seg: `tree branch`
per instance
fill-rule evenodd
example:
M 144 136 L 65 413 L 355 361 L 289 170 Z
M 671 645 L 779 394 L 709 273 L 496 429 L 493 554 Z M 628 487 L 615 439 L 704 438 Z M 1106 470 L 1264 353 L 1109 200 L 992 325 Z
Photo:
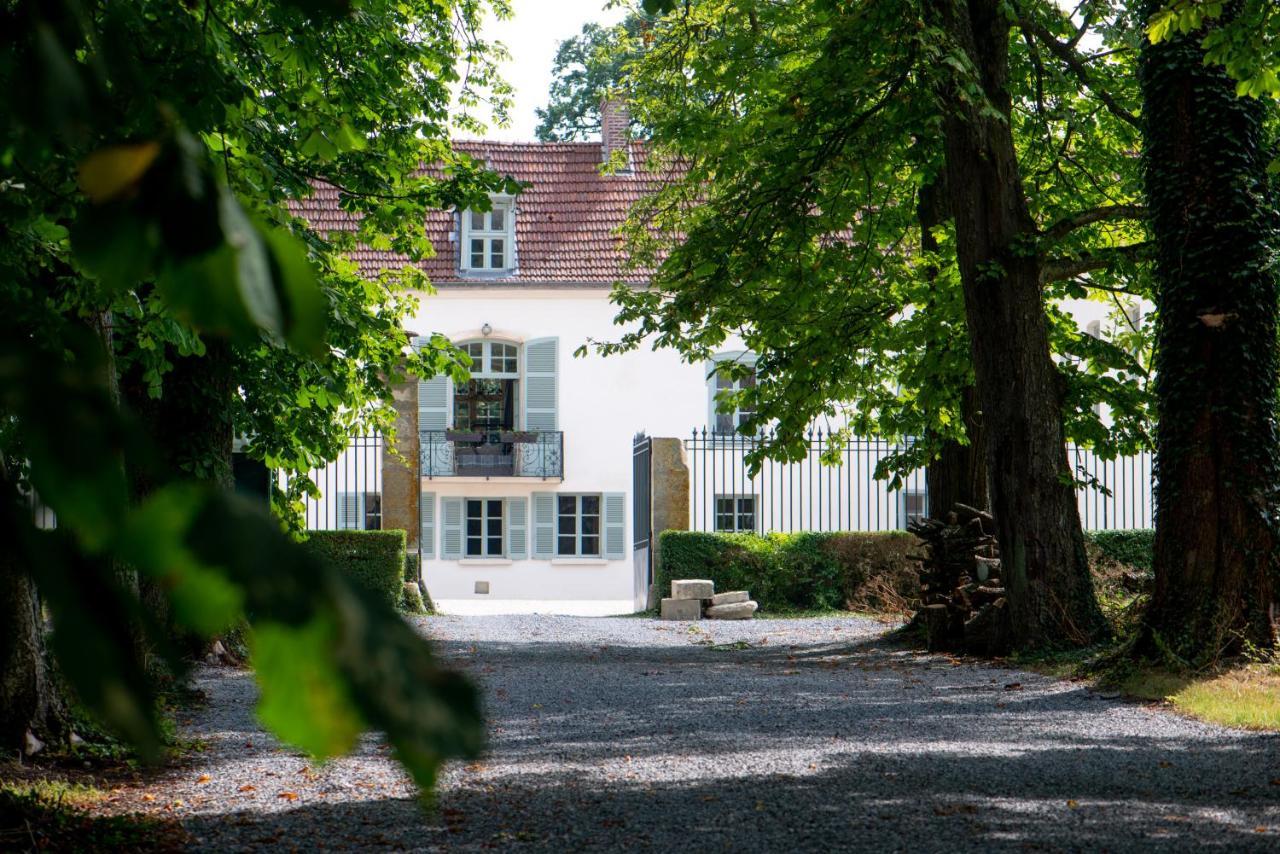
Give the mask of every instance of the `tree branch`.
M 1042 232 L 1042 236 L 1051 240 L 1061 239 L 1077 229 L 1099 222 L 1118 219 L 1144 219 L 1148 213 L 1145 206 L 1136 204 L 1112 204 L 1081 211 L 1057 221 Z
M 1141 259 L 1154 246 L 1150 241 L 1134 244 L 1110 248 L 1072 258 L 1055 258 L 1045 259 L 1041 266 L 1040 283 L 1069 280 L 1085 273 L 1110 267 L 1114 263 L 1125 260 L 1131 261 Z
M 1027 16 L 1020 16 L 1018 22 L 1019 27 L 1033 36 L 1040 42 L 1072 72 L 1082 86 L 1092 91 L 1113 115 L 1137 129 L 1142 130 L 1139 120 L 1133 113 L 1126 109 L 1106 90 L 1095 85 L 1091 73 L 1083 59 L 1071 45 L 1059 41 L 1046 27 Z

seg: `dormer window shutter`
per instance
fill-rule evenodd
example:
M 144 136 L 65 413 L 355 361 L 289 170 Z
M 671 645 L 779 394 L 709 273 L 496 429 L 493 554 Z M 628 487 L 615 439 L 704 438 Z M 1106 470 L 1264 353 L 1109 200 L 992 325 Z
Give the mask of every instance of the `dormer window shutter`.
M 532 431 L 556 431 L 558 422 L 558 337 L 531 340 L 525 344 L 525 380 L 524 384 L 525 406 L 525 429 Z

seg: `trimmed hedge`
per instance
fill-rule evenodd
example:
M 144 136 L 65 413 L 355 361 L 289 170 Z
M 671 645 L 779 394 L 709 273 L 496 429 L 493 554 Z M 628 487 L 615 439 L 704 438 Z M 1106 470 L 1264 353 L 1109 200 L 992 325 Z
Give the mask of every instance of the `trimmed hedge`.
M 1136 568 L 1151 571 L 1153 563 L 1154 529 L 1132 529 L 1130 530 L 1107 530 L 1085 532 L 1086 539 L 1098 547 L 1105 557 Z
M 401 530 L 364 531 L 360 530 L 311 531 L 305 544 L 316 554 L 340 570 L 357 585 L 383 598 L 392 608 L 399 608 L 402 599 L 406 556 L 406 532 Z
M 918 591 L 917 567 L 905 556 L 919 550 L 919 540 L 905 532 L 869 533 L 852 532 L 773 534 L 769 535 L 666 531 L 659 538 L 660 561 L 654 575 L 660 596 L 668 596 L 672 579 L 711 579 L 718 591 L 747 590 L 763 611 L 794 610 L 829 610 L 845 608 L 861 596 L 862 586 L 875 576 L 888 576 L 904 598 L 912 598 L 912 590 Z

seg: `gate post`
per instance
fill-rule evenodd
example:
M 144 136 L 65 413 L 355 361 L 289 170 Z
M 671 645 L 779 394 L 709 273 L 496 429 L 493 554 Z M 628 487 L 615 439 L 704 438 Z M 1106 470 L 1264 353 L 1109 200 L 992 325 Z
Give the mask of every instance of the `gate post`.
M 421 582 L 420 537 L 420 504 L 418 406 L 418 379 L 409 375 L 405 381 L 393 384 L 392 388 L 396 412 L 394 448 L 399 452 L 400 457 L 393 456 L 388 450 L 388 442 L 384 441 L 381 464 L 382 472 L 382 520 L 384 529 L 403 529 L 406 533 L 406 553 L 417 559 L 417 578 Z
M 690 530 L 690 490 L 689 469 L 685 459 L 683 441 L 677 438 L 651 438 L 651 541 L 652 567 L 659 567 L 661 558 L 659 535 L 665 530 Z M 652 584 L 649 591 L 649 608 L 656 608 L 659 600 L 663 594 Z

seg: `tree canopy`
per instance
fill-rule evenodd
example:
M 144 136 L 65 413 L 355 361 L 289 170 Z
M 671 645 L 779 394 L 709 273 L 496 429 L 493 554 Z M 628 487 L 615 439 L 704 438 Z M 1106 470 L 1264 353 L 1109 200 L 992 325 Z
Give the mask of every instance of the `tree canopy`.
M 199 479 L 201 458 L 176 471 L 157 450 L 176 437 L 150 436 L 116 393 L 118 371 L 136 371 L 152 395 L 163 396 L 173 361 L 230 346 L 235 392 L 222 403 L 253 452 L 273 466 L 301 471 L 336 455 L 354 423 L 388 424 L 388 382 L 409 371 L 425 376 L 467 364 L 441 338 L 413 351 L 402 325 L 412 306 L 406 286 L 426 287 L 413 266 L 365 282 L 345 253 L 359 242 L 419 258 L 432 251 L 423 233 L 424 214 L 435 207 L 485 205 L 489 192 L 515 187 L 448 145 L 452 85 L 465 106 L 487 98 L 502 108 L 509 92 L 495 74 L 495 49 L 475 35 L 486 8 L 506 13 L 506 3 L 367 0 L 339 2 L 209 0 L 199 4 L 11 1 L 0 10 L 3 123 L 0 127 L 0 296 L 5 534 L 53 614 L 57 660 L 81 701 L 146 751 L 159 739 L 147 676 L 130 646 L 137 629 L 177 669 L 182 664 L 119 570 L 122 566 L 160 582 L 182 627 L 207 637 L 249 615 L 264 718 L 280 736 L 322 756 L 344 751 L 366 725 L 385 731 L 414 778 L 427 785 L 442 757 L 477 750 L 481 731 L 473 688 L 440 668 L 409 625 L 291 544 L 275 521 Z M 338 189 L 342 208 L 360 218 L 355 234 L 323 234 L 293 216 L 291 204 L 322 183 Z M 21 490 L 33 490 L 58 516 L 56 533 L 36 531 Z M 125 457 L 157 487 L 141 505 L 131 503 Z

